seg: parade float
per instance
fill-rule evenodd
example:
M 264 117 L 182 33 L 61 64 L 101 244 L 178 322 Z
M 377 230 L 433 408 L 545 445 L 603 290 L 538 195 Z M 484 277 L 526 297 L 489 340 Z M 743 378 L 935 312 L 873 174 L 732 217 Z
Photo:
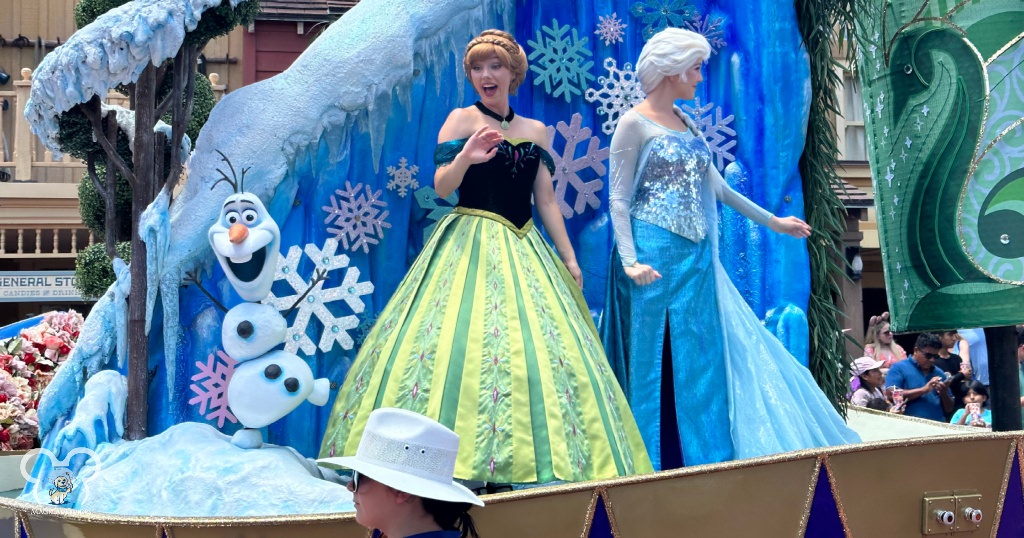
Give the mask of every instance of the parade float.
M 187 66 L 185 45 L 208 11 L 237 8 L 239 0 L 136 0 L 104 13 L 51 54 L 35 72 L 27 116 L 43 144 L 60 152 L 62 117 L 87 105 L 97 124 L 110 117 L 126 133 L 162 133 L 166 155 L 157 170 L 184 170 L 142 196 L 131 267 L 116 261 L 117 279 L 86 319 L 77 346 L 50 383 L 37 409 L 42 449 L 28 458 L 16 456 L 25 488 L 0 501 L 0 533 L 21 537 L 76 536 L 366 536 L 354 520 L 343 477 L 314 463 L 331 406 L 359 344 L 439 218 L 451 211 L 457 195 L 441 197 L 430 186 L 436 132 L 450 109 L 469 102 L 460 57 L 470 35 L 490 26 L 513 30 L 529 56 L 532 69 L 514 105 L 518 112 L 548 122 L 556 195 L 585 272 L 587 304 L 599 316 L 610 244 L 605 187 L 609 137 L 619 116 L 642 97 L 631 65 L 647 37 L 669 25 L 704 33 L 714 49 L 706 71 L 712 84 L 683 108 L 696 120 L 729 184 L 774 213 L 804 215 L 821 234 L 809 242 L 773 237 L 726 209 L 721 220 L 722 258 L 747 301 L 837 400 L 845 388 L 841 333 L 835 323 L 826 260 L 839 231 L 828 213 L 842 210 L 820 165 L 835 163 L 820 132 L 829 104 L 820 70 L 832 60 L 828 39 L 837 14 L 814 3 L 653 0 L 628 2 L 364 1 L 329 27 L 284 74 L 230 92 L 214 109 L 197 139 L 190 142 L 176 123 L 157 125 L 158 114 L 101 108 L 93 98 L 121 85 L 137 83 L 170 60 Z M 739 535 L 803 536 L 1024 535 L 1021 432 L 992 433 L 851 409 L 850 422 L 866 442 L 610 480 L 532 488 L 486 497 L 487 507 L 474 512 L 483 536 L 586 536 Z M 876 179 L 894 175 L 903 162 L 928 159 L 913 133 L 922 96 L 907 92 L 895 106 L 881 74 L 899 54 L 924 83 L 974 61 L 994 93 L 1019 86 L 1020 35 L 975 6 L 904 2 L 864 12 L 858 51 L 862 77 L 872 77 L 870 115 Z M 975 122 L 975 110 L 944 114 L 934 125 L 963 116 L 964 181 L 998 151 L 1018 171 L 1021 157 L 1007 133 L 1020 125 L 1006 104 L 1004 112 Z M 999 263 L 1001 238 L 1016 231 L 989 225 L 991 213 L 1016 210 L 1008 197 L 1019 181 L 1009 173 L 976 215 L 983 254 L 1001 290 L 1017 293 L 1022 280 Z M 908 41 L 930 32 L 966 42 L 984 41 L 987 57 L 916 57 Z M 290 396 L 276 401 L 267 397 L 267 380 L 285 387 Z M 897 271 L 928 273 L 924 261 L 907 258 Z M 895 192 L 883 207 L 903 212 Z M 998 7 L 1019 21 L 1019 5 Z

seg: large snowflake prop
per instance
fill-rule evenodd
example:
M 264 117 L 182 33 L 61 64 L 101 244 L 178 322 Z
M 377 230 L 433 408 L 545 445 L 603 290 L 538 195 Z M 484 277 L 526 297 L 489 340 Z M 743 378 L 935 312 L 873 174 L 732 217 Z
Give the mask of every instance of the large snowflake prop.
M 272 291 L 264 302 L 272 305 L 279 310 L 289 309 L 297 300 L 302 299 L 295 308 L 298 312 L 288 331 L 285 342 L 285 350 L 292 353 L 300 349 L 307 355 L 313 355 L 318 348 L 324 352 L 330 351 L 336 342 L 345 350 L 352 349 L 354 342 L 348 331 L 359 326 L 358 314 L 364 311 L 365 307 L 362 297 L 373 292 L 374 286 L 371 281 L 359 282 L 360 269 L 349 266 L 349 256 L 336 254 L 338 240 L 329 238 L 321 249 L 310 243 L 303 248 L 292 246 L 285 257 L 279 257 L 274 281 L 285 280 L 295 293 L 279 297 Z M 326 275 L 335 270 L 345 269 L 341 284 L 332 288 L 326 288 L 327 279 L 316 279 L 310 290 L 310 283 L 299 275 L 299 266 L 303 252 L 315 265 L 314 271 Z M 315 316 L 324 327 L 317 345 L 308 334 L 309 321 Z M 337 316 L 328 308 L 328 304 L 343 300 L 354 314 Z
M 613 12 L 610 16 L 599 16 L 599 21 L 597 29 L 594 33 L 597 34 L 606 46 L 623 41 L 624 33 L 624 29 L 628 26 L 620 19 L 618 19 L 617 14 Z
M 708 40 L 713 54 L 727 45 L 724 39 L 724 17 L 713 17 L 710 15 L 701 16 L 699 12 L 694 11 L 690 19 L 684 23 L 684 28 L 701 34 Z
M 608 72 L 608 76 L 598 76 L 599 89 L 590 88 L 586 90 L 584 97 L 589 102 L 599 102 L 597 114 L 607 116 L 607 120 L 602 123 L 602 131 L 606 134 L 611 135 L 622 115 L 644 99 L 645 95 L 641 88 L 639 81 L 631 63 L 624 63 L 621 70 L 617 68 L 617 60 L 609 57 L 604 60 L 604 67 Z
M 596 137 L 591 137 L 591 128 L 582 126 L 582 115 L 576 112 L 572 117 L 570 125 L 560 120 L 556 127 L 547 126 L 548 144 L 554 151 L 555 132 L 560 133 L 565 140 L 563 152 L 554 154 L 555 171 L 553 179 L 555 186 L 555 192 L 562 215 L 567 219 L 582 213 L 588 205 L 596 210 L 601 205 L 598 193 L 603 186 L 602 178 L 606 172 L 605 162 L 609 156 L 609 147 L 599 148 L 600 140 Z M 566 201 L 567 191 L 570 184 L 576 192 L 576 199 L 571 207 Z M 579 173 L 589 168 L 593 170 L 597 178 L 587 181 L 580 177 Z M 585 155 L 577 157 L 577 145 L 586 140 L 588 144 Z
M 227 386 L 237 364 L 235 360 L 222 351 L 217 351 L 216 354 L 210 354 L 206 363 L 199 361 L 195 363 L 200 371 L 191 377 L 192 383 L 190 388 L 196 395 L 187 402 L 191 405 L 198 405 L 200 414 L 209 421 L 217 420 L 217 428 L 223 428 L 225 421 L 237 424 L 238 420 L 228 408 L 227 395 Z
M 429 238 L 439 220 L 453 210 L 458 201 L 458 194 L 454 192 L 442 199 L 433 187 L 425 186 L 414 192 L 414 196 L 419 206 L 428 212 L 426 217 L 432 223 L 424 229 L 424 243 Z M 444 201 L 447 205 L 440 204 L 439 201 Z
M 630 11 L 635 17 L 639 18 L 644 25 L 643 36 L 646 41 L 658 32 L 668 27 L 682 28 L 693 15 L 695 8 L 688 4 L 686 0 L 646 0 L 634 3 Z
M 398 167 L 390 166 L 386 169 L 388 175 L 392 178 L 386 185 L 387 189 L 394 191 L 397 187 L 397 192 L 400 197 L 406 197 L 408 193 L 408 189 L 415 189 L 419 188 L 419 184 L 415 177 L 419 170 L 417 165 L 408 166 L 407 158 L 403 157 L 399 160 Z
M 346 180 L 344 190 L 338 188 L 330 198 L 331 206 L 322 206 L 323 210 L 328 213 L 324 224 L 331 224 L 333 219 L 335 227 L 328 227 L 327 231 L 336 235 L 344 248 L 354 251 L 361 247 L 367 253 L 371 244 L 378 244 L 383 235 L 383 229 L 392 227 L 386 220 L 389 211 L 383 209 L 387 204 L 381 198 L 382 190 L 373 191 L 369 185 L 364 185 L 360 182 L 354 187 Z
M 736 133 L 729 125 L 734 119 L 734 114 L 723 118 L 722 107 L 715 107 L 713 103 L 702 106 L 698 97 L 693 106 L 683 105 L 683 110 L 693 118 L 698 125 L 714 156 L 718 170 L 724 170 L 726 163 L 735 161 L 735 156 L 730 152 L 737 143 L 735 139 Z
M 580 38 L 577 30 L 569 25 L 561 26 L 553 18 L 551 27 L 544 26 L 536 33 L 536 40 L 528 40 L 528 44 L 533 50 L 529 55 L 530 69 L 537 74 L 534 81 L 535 85 L 543 84 L 546 92 L 555 98 L 563 95 L 566 102 L 570 102 L 572 95 L 582 95 L 582 90 L 594 77 L 589 71 L 594 63 L 587 58 L 593 54 L 587 46 L 588 38 Z M 571 37 L 566 35 L 571 30 Z

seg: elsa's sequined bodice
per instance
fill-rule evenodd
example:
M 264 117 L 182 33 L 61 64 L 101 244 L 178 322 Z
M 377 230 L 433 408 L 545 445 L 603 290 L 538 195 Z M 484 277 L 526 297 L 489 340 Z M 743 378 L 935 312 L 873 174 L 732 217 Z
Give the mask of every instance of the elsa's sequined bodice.
M 631 217 L 662 227 L 695 242 L 703 240 L 708 230 L 708 223 L 704 214 L 701 190 L 703 178 L 711 161 L 710 153 L 701 138 L 681 133 L 674 133 L 653 137 L 645 151 L 630 208 Z

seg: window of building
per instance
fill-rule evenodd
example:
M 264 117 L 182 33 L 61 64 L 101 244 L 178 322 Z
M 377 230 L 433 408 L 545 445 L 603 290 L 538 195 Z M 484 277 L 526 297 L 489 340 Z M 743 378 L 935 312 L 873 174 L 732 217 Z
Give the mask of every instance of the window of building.
M 849 161 L 867 161 L 866 140 L 864 121 L 864 104 L 862 96 L 860 80 L 855 73 L 844 69 L 841 73 L 843 84 L 837 91 L 837 98 L 840 108 L 841 116 L 836 118 L 837 140 L 840 160 Z

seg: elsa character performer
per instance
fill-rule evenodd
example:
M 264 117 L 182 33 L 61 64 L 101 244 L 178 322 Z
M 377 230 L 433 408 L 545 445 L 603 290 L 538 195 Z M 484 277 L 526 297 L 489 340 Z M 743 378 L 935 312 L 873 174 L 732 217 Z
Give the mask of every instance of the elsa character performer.
M 730 188 L 713 165 L 712 155 L 696 124 L 673 104 L 677 100 L 692 100 L 702 79 L 701 68 L 711 53 L 707 40 L 698 33 L 671 28 L 656 34 L 643 48 L 636 68 L 647 98 L 621 117 L 611 141 L 610 210 L 615 239 L 602 333 L 607 352 L 618 373 L 656 469 L 708 463 L 825 445 L 860 441 L 831 406 L 807 370 L 762 325 L 731 282 L 719 260 L 717 244 L 717 200 L 729 205 L 746 217 L 778 233 L 807 238 L 811 228 L 799 218 L 774 216 Z
M 474 105 L 453 110 L 440 130 L 435 157 L 435 188 L 442 197 L 459 188 L 459 206 L 440 221 L 363 344 L 336 399 L 320 457 L 354 455 L 371 410 L 381 407 L 397 407 L 424 414 L 456 432 L 461 439 L 454 477 L 500 483 L 539 483 L 607 478 L 652 470 L 635 422 L 604 353 L 581 292 L 581 275 L 554 196 L 551 176 L 553 161 L 548 152 L 545 124 L 514 113 L 508 101 L 527 72 L 527 57 L 511 35 L 490 29 L 468 42 L 464 68 L 480 99 Z M 533 225 L 531 197 L 557 251 L 556 255 Z

